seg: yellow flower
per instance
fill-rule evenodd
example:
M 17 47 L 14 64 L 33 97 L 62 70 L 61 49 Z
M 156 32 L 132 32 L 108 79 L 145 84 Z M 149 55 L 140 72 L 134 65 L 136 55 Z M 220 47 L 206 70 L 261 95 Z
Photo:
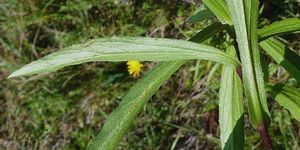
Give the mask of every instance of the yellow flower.
M 143 68 L 143 64 L 142 64 L 138 61 L 136 60 L 132 60 L 127 62 L 128 73 L 134 77 L 135 78 L 139 77 L 141 70 L 142 66 Z

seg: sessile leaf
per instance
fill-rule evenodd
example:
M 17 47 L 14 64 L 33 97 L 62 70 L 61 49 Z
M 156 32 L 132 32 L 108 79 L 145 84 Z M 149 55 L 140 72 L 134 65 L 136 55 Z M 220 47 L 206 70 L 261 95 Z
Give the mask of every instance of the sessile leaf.
M 12 73 L 9 77 L 13 77 L 54 71 L 64 67 L 93 61 L 126 61 L 130 60 L 149 61 L 165 61 L 184 60 L 199 59 L 210 60 L 229 65 L 237 65 L 239 64 L 238 60 L 230 56 L 224 52 L 213 47 L 200 44 L 188 41 L 159 38 L 137 37 L 113 37 L 111 38 L 103 38 L 91 40 L 82 44 L 76 44 L 53 53 L 38 60 L 30 63 L 18 70 Z

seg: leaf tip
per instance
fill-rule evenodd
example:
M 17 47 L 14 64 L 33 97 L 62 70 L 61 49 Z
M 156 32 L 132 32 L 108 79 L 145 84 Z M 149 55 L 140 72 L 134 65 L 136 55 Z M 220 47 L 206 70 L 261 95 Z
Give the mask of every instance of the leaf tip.
M 190 17 L 184 21 L 187 23 L 194 23 L 194 20 L 192 15 L 191 17 Z
M 21 73 L 20 75 L 19 71 L 14 71 L 14 72 L 10 74 L 7 78 L 8 79 L 15 78 L 13 77 L 21 76 Z

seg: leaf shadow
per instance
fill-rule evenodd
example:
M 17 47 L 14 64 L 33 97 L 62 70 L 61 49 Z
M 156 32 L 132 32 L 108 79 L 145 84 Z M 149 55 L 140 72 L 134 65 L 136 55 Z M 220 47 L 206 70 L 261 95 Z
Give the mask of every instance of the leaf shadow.
M 287 47 L 285 45 L 284 54 L 284 59 L 281 63 L 280 61 L 280 65 L 286 69 L 296 80 L 300 81 L 300 76 L 296 75 L 294 75 L 300 73 L 300 64 L 299 66 L 300 60 L 300 56 L 298 55 Z M 297 72 L 294 72 L 295 71 Z
M 233 150 L 237 149 L 238 150 L 243 149 L 244 141 L 244 114 L 242 114 L 240 118 L 238 120 L 236 124 L 227 141 L 224 146 L 224 150 Z

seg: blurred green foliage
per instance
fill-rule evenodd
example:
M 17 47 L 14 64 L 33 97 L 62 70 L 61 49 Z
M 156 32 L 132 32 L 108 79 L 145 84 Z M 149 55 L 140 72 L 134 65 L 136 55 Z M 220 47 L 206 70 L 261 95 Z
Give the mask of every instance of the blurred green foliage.
M 6 78 L 12 71 L 29 62 L 35 60 L 60 48 L 76 43 L 83 42 L 92 38 L 117 35 L 162 37 L 187 39 L 211 22 L 208 21 L 197 24 L 185 24 L 185 21 L 201 3 L 200 1 L 187 0 L 183 1 L 175 0 L 88 0 L 84 1 L 58 0 L 0 0 L 0 133 L 0 149 L 85 149 L 89 140 L 93 138 L 102 126 L 108 114 L 117 106 L 121 99 L 135 81 L 127 75 L 125 63 L 101 63 L 97 62 L 68 67 L 57 72 L 24 78 L 25 77 L 8 80 Z M 128 133 L 117 149 L 219 149 L 218 108 L 218 100 L 217 96 L 220 74 L 220 67 L 211 62 L 201 61 L 191 61 L 170 79 L 154 96 L 141 113 L 132 130 Z M 298 123 L 293 119 L 289 119 L 290 115 L 274 102 L 271 107 L 272 123 L 270 133 L 276 148 L 281 149 L 299 149 L 300 128 Z M 299 1 L 267 1 L 266 9 L 262 16 L 273 20 L 265 20 L 261 26 L 282 18 L 299 16 Z M 246 149 L 262 149 L 259 137 L 246 119 Z M 294 80 L 290 79 L 285 71 L 275 64 L 270 66 L 272 80 L 277 82 L 288 81 L 292 84 L 297 84 Z M 228 35 L 221 33 L 206 42 L 223 50 L 227 44 Z M 299 35 L 295 36 L 287 36 L 290 47 L 300 53 Z M 156 64 L 155 63 L 145 62 L 144 74 Z M 211 69 L 216 71 L 211 73 Z

